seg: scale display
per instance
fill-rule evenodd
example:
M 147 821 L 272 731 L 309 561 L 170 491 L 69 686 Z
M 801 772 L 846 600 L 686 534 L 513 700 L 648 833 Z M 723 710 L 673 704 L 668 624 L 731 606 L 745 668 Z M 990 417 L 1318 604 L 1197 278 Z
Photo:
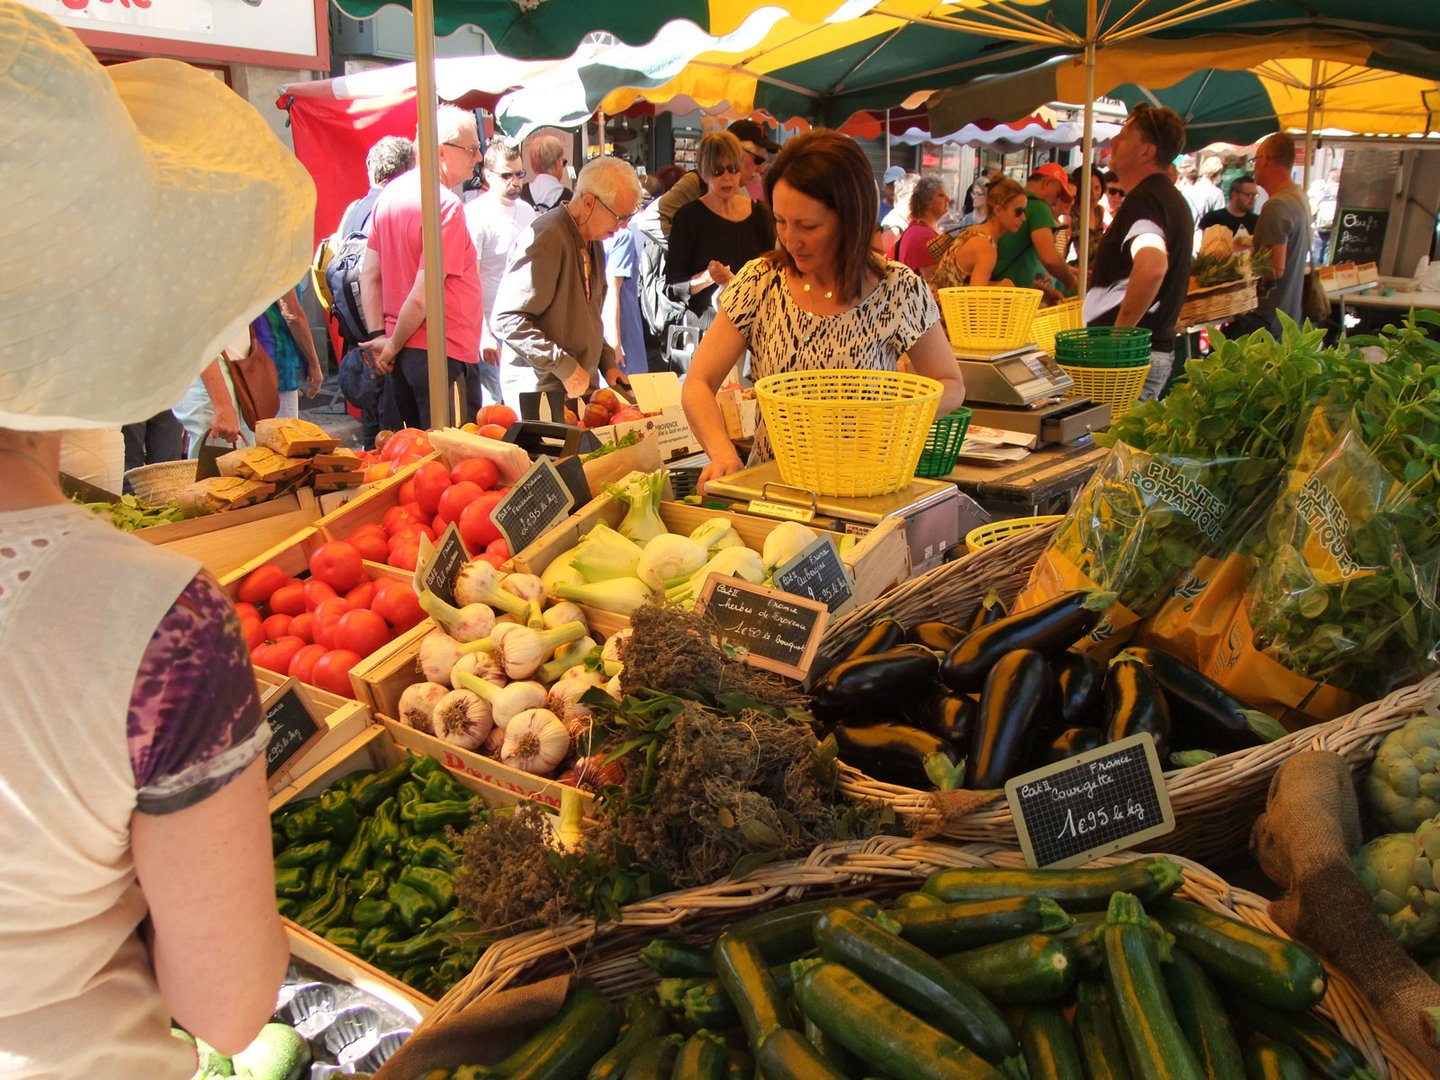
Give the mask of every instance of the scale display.
M 967 400 L 1014 406 L 1027 406 L 1056 398 L 1074 387 L 1073 379 L 1046 353 L 1033 347 L 990 354 L 956 352 L 957 364 L 965 381 Z

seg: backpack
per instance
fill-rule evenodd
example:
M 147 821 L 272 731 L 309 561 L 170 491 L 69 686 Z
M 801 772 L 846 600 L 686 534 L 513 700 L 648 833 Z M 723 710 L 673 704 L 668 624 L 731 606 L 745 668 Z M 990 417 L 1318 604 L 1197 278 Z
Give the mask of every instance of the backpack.
M 367 340 L 372 336 L 367 326 L 361 301 L 360 274 L 366 250 L 369 229 L 379 192 L 374 192 L 362 199 L 357 211 L 363 208 L 363 216 L 358 227 L 337 242 L 334 238 L 322 245 L 322 250 L 329 247 L 329 257 L 323 267 L 323 278 L 331 297 L 329 312 L 335 318 L 341 335 L 347 342 L 356 343 Z M 321 254 L 317 251 L 317 263 Z

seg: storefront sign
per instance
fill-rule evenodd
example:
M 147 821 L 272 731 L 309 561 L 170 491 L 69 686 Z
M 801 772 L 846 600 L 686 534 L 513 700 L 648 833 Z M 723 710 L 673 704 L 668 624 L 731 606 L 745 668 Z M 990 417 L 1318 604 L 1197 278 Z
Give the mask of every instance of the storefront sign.
M 211 33 L 214 28 L 214 5 L 211 0 L 45 0 L 32 5 L 75 26 L 89 25 L 95 28 L 124 32 L 178 31 L 185 33 Z
M 807 600 L 719 573 L 711 573 L 702 587 L 695 608 L 716 624 L 722 644 L 733 650 L 738 658 L 755 667 L 804 680 L 830 616 L 825 604 Z

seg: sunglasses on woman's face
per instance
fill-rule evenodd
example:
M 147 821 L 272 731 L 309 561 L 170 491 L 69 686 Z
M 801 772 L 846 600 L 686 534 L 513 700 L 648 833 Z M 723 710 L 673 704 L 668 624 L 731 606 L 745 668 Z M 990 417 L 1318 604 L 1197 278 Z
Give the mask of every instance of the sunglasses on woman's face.
M 1106 196 L 1124 197 L 1126 193 L 1124 189 L 1112 186 L 1110 187 L 1106 187 L 1105 192 Z
M 734 164 L 727 164 L 716 167 L 714 174 L 717 176 L 725 174 L 735 175 L 739 174 L 741 170 L 741 166 Z

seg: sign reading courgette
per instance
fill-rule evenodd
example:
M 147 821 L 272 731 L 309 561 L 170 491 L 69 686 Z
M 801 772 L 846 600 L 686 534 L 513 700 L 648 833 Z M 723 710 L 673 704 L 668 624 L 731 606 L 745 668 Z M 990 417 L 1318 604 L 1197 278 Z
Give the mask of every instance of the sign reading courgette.
M 1149 733 L 1140 733 L 1010 779 L 1004 787 L 1024 857 L 1030 867 L 1063 867 L 1075 865 L 1173 831 L 1175 823 L 1153 738 Z
M 459 534 L 457 525 L 452 520 L 433 549 L 422 535 L 414 582 L 417 594 L 428 590 L 448 604 L 455 605 L 457 601 L 454 592 L 454 585 L 460 570 L 471 558 Z

